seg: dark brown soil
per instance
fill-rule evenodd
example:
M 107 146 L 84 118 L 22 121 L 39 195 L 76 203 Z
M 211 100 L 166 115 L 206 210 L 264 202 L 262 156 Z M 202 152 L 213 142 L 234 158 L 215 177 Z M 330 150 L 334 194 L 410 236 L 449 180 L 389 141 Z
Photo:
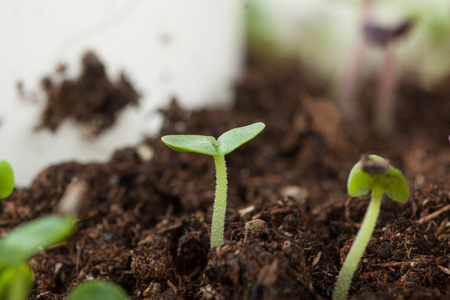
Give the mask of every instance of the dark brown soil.
M 204 155 L 173 152 L 162 143 L 159 136 L 146 140 L 137 147 L 118 150 L 107 164 L 84 164 L 73 162 L 52 166 L 42 172 L 29 188 L 17 190 L 0 205 L 1 234 L 23 222 L 55 211 L 64 190 L 74 178 L 86 181 L 89 187 L 76 231 L 72 238 L 36 256 L 31 261 L 36 283 L 29 299 L 61 299 L 78 283 L 90 278 L 104 279 L 120 284 L 135 299 L 330 299 L 341 264 L 354 239 L 368 204 L 368 197 L 352 198 L 346 195 L 346 182 L 349 171 L 363 154 L 374 153 L 390 159 L 393 165 L 403 170 L 411 188 L 411 199 L 404 205 L 384 199 L 375 231 L 352 282 L 351 299 L 450 299 L 450 146 L 447 139 L 450 126 L 450 81 L 432 91 L 423 91 L 405 81 L 399 88 L 397 130 L 392 137 L 381 139 L 372 133 L 369 110 L 363 111 L 367 118 L 353 124 L 343 123 L 335 107 L 321 96 L 326 92 L 302 73 L 297 62 L 271 62 L 252 54 L 244 78 L 237 86 L 233 105 L 228 109 L 210 109 L 193 112 L 185 112 L 174 102 L 164 111 L 165 119 L 161 134 L 195 133 L 217 136 L 229 129 L 259 121 L 266 123 L 266 129 L 256 138 L 227 156 L 229 179 L 229 194 L 224 245 L 209 250 L 210 223 L 214 193 L 214 164 L 212 158 Z M 366 100 L 374 99 L 369 86 L 364 93 Z
M 46 107 L 42 115 L 41 122 L 37 128 L 41 129 L 45 128 L 55 131 L 64 120 L 70 119 L 84 126 L 89 136 L 97 135 L 109 128 L 113 125 L 119 112 L 126 106 L 130 104 L 134 105 L 138 105 L 138 94 L 132 86 L 126 76 L 122 72 L 117 82 L 113 82 L 107 77 L 104 65 L 95 53 L 88 51 L 82 56 L 82 71 L 78 78 L 72 80 L 66 78 L 65 73 L 66 66 L 61 66 L 57 75 L 57 83 L 49 77 L 42 78 L 42 87 L 45 92 L 47 100 Z

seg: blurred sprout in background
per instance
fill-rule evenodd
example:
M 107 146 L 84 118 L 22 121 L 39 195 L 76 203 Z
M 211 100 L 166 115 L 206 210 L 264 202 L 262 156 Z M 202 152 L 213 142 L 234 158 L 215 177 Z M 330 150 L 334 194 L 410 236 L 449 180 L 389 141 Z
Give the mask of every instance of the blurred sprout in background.
M 350 58 L 352 48 L 361 32 L 361 23 L 364 1 L 342 0 L 248 0 L 246 7 L 247 25 L 247 31 L 254 46 L 261 48 L 266 52 L 278 55 L 296 55 L 309 70 L 311 75 L 332 83 L 333 87 L 337 90 L 344 69 Z M 399 73 L 410 77 L 426 88 L 430 88 L 450 74 L 450 40 L 450 1 L 442 0 L 431 1 L 413 0 L 399 0 L 395 1 L 379 0 L 376 4 L 376 19 L 379 25 L 389 27 L 407 20 L 414 20 L 414 29 L 398 46 L 395 51 L 398 58 L 398 65 Z M 368 56 L 364 73 L 364 77 L 378 73 L 381 57 L 380 51 L 370 50 Z

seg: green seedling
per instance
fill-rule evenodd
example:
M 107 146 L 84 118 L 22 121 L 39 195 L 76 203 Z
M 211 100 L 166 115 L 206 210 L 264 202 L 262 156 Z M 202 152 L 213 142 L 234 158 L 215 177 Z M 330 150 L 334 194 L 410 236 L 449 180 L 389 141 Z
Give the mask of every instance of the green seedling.
M 84 282 L 78 286 L 71 292 L 67 298 L 67 300 L 96 300 L 100 299 L 117 300 L 125 300 L 129 298 L 125 291 L 119 286 L 115 284 L 98 280 Z
M 14 174 L 11 166 L 8 162 L 4 161 L 0 161 L 0 199 L 2 199 L 8 197 L 11 193 L 14 188 Z
M 65 240 L 72 234 L 75 226 L 75 217 L 71 215 L 66 217 L 52 216 L 45 216 L 19 226 L 10 231 L 6 236 L 0 239 L 0 299 L 5 300 L 21 300 L 26 299 L 33 285 L 32 274 L 31 269 L 27 262 L 32 256 L 51 245 L 56 244 Z
M 249 125 L 233 129 L 222 134 L 217 140 L 213 136 L 193 135 L 171 135 L 163 136 L 162 140 L 167 146 L 176 151 L 181 152 L 194 152 L 213 156 L 216 168 L 216 185 L 214 205 L 211 229 L 211 248 L 221 245 L 223 242 L 225 215 L 226 210 L 227 188 L 227 177 L 225 160 L 224 156 L 248 141 L 252 139 L 264 129 L 265 125 L 260 122 Z
M 371 192 L 371 200 L 367 211 L 360 229 L 340 271 L 333 296 L 333 300 L 342 300 L 346 298 L 351 282 L 354 273 L 372 235 L 379 213 L 381 200 L 384 195 L 398 202 L 403 203 L 407 201 L 409 197 L 409 189 L 406 181 L 401 171 L 391 166 L 387 160 L 375 155 L 369 155 L 356 164 L 351 170 L 348 181 L 348 194 L 353 197 L 363 196 Z

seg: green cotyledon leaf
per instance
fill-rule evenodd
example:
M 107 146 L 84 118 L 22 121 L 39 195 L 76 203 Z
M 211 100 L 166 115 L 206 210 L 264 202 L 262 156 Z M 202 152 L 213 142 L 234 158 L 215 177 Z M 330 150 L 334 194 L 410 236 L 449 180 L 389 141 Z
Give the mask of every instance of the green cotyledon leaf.
M 258 122 L 250 125 L 236 128 L 230 130 L 221 135 L 217 140 L 213 136 L 193 135 L 166 135 L 161 138 L 164 143 L 173 150 L 180 152 L 194 152 L 213 156 L 226 155 L 253 138 L 263 130 L 265 126 L 262 122 Z
M 30 267 L 27 263 L 23 262 L 22 263 L 2 268 L 0 272 L 0 299 L 9 300 L 23 300 L 27 298 L 33 286 L 32 272 Z
M 113 283 L 96 280 L 92 281 L 89 281 L 82 283 L 78 286 L 71 292 L 67 298 L 67 300 L 97 300 L 101 299 L 116 300 L 125 300 L 129 298 L 125 291 L 119 286 Z
M 210 136 L 196 135 L 166 135 L 161 138 L 164 143 L 169 147 L 174 150 L 180 152 L 193 152 L 198 153 L 215 156 L 220 154 L 217 149 L 217 142 L 214 137 Z
M 253 124 L 245 126 L 232 129 L 222 134 L 217 140 L 218 144 L 218 150 L 220 154 L 225 155 L 231 152 L 243 144 L 252 139 L 262 131 L 266 127 L 262 122 L 258 122 Z
M 14 188 L 14 175 L 13 170 L 11 166 L 8 162 L 4 161 L 0 161 L 0 199 L 8 197 L 11 193 Z
M 406 202 L 409 198 L 410 193 L 408 185 L 404 176 L 402 172 L 398 169 L 391 167 L 385 175 L 382 178 L 380 185 L 381 185 L 385 191 L 386 195 L 393 200 L 403 203 Z

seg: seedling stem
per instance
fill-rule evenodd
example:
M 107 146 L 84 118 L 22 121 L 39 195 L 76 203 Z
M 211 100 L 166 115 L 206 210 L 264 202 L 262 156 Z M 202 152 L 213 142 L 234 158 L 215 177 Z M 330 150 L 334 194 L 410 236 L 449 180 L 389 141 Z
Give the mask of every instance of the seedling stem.
M 381 200 L 382 194 L 380 195 L 374 191 L 367 211 L 362 224 L 358 233 L 343 265 L 340 271 L 333 297 L 333 300 L 345 299 L 351 283 L 353 275 L 372 235 L 374 230 L 380 209 Z
M 211 248 L 223 244 L 224 228 L 225 216 L 226 210 L 227 188 L 227 178 L 225 158 L 224 155 L 216 155 L 214 156 L 216 171 L 216 186 L 213 212 L 211 228 Z

